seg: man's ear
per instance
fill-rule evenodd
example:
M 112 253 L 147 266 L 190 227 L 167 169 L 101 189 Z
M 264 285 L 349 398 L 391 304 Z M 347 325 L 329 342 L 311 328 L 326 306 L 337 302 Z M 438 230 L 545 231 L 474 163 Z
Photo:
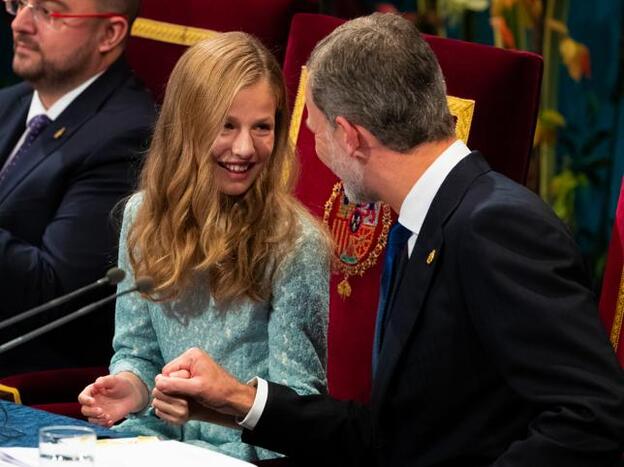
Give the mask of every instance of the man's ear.
M 112 17 L 107 21 L 102 38 L 101 38 L 98 50 L 102 53 L 106 53 L 116 48 L 119 44 L 123 42 L 129 33 L 129 26 L 126 17 Z
M 362 126 L 354 124 L 341 115 L 336 118 L 336 125 L 342 129 L 343 135 L 343 142 L 345 147 L 349 153 L 359 157 L 367 157 L 370 150 L 378 144 L 377 139 L 367 130 Z
M 338 116 L 335 121 L 336 125 L 342 130 L 343 138 L 343 143 L 345 148 L 349 154 L 353 154 L 359 150 L 361 145 L 359 133 L 357 127 L 344 117 Z

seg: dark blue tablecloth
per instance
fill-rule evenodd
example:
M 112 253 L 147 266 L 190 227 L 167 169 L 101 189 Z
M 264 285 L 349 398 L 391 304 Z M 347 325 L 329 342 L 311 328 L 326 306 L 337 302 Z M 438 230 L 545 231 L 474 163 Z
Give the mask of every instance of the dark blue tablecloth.
M 99 438 L 118 438 L 132 436 L 128 434 L 123 434 L 88 423 L 84 421 L 35 409 L 25 406 L 11 403 L 0 399 L 0 447 L 38 447 L 38 431 L 41 427 L 53 425 L 72 425 L 87 426 L 93 428 Z M 276 459 L 256 463 L 264 467 L 297 467 L 286 459 Z
M 98 437 L 118 438 L 128 436 L 80 420 L 43 411 L 24 406 L 11 403 L 6 401 L 0 400 L 0 446 L 7 447 L 37 447 L 38 443 L 38 430 L 42 427 L 52 425 L 72 425 L 87 426 L 94 429 Z

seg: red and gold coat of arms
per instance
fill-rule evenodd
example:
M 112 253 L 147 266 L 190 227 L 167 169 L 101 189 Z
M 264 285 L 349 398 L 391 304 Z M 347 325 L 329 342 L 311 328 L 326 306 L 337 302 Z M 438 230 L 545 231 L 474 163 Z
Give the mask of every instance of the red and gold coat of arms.
M 351 295 L 351 287 L 349 283 L 349 277 L 355 275 L 362 276 L 368 269 L 376 264 L 386 245 L 388 232 L 391 224 L 391 211 L 389 206 L 381 202 L 362 204 L 350 203 L 344 193 L 342 183 L 338 182 L 334 185 L 331 196 L 326 202 L 323 219 L 324 223 L 329 227 L 335 242 L 334 256 L 336 268 L 345 277 L 338 285 L 338 294 L 345 299 Z

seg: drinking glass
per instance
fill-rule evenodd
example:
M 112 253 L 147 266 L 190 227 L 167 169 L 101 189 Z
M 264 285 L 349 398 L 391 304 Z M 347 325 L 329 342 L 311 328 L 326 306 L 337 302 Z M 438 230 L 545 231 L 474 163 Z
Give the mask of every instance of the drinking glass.
M 39 430 L 39 450 L 40 466 L 51 466 L 92 467 L 94 464 L 94 458 L 96 442 L 96 435 L 94 430 L 88 427 L 67 425 L 68 426 L 52 426 L 44 427 Z

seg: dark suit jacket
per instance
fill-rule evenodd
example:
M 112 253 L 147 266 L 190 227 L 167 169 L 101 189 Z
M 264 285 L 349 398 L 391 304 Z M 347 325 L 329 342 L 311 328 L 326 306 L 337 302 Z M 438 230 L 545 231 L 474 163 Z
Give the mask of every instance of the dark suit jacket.
M 156 109 L 150 96 L 137 81 L 123 60 L 119 60 L 72 102 L 64 111 L 35 141 L 27 153 L 22 155 L 0 186 L 0 319 L 13 315 L 92 282 L 103 276 L 107 269 L 116 262 L 117 231 L 111 220 L 111 212 L 114 206 L 134 188 L 139 157 L 146 147 Z M 106 363 L 110 354 L 113 324 L 111 309 L 106 313 L 86 318 L 47 337 L 32 342 L 35 347 L 25 347 L 0 356 L 0 373 L 57 365 L 69 366 L 73 364 Z M 25 129 L 25 122 L 33 91 L 26 82 L 0 90 L 0 165 L 4 163 Z M 29 327 L 51 320 L 56 315 L 52 314 L 30 323 Z M 9 336 L 4 332 L 2 341 L 24 330 L 24 326 L 17 326 Z M 75 310 L 80 301 L 65 310 Z
M 320 396 L 300 397 L 287 388 L 270 382 L 268 404 L 254 431 L 243 432 L 244 441 L 284 453 L 303 463 L 338 465 L 436 466 L 593 467 L 612 465 L 624 443 L 624 377 L 601 326 L 581 258 L 572 237 L 548 207 L 532 193 L 490 169 L 477 152 L 460 162 L 444 181 L 429 210 L 414 249 L 390 301 L 388 321 L 369 407 Z M 426 261 L 434 249 L 436 253 L 430 265 Z

